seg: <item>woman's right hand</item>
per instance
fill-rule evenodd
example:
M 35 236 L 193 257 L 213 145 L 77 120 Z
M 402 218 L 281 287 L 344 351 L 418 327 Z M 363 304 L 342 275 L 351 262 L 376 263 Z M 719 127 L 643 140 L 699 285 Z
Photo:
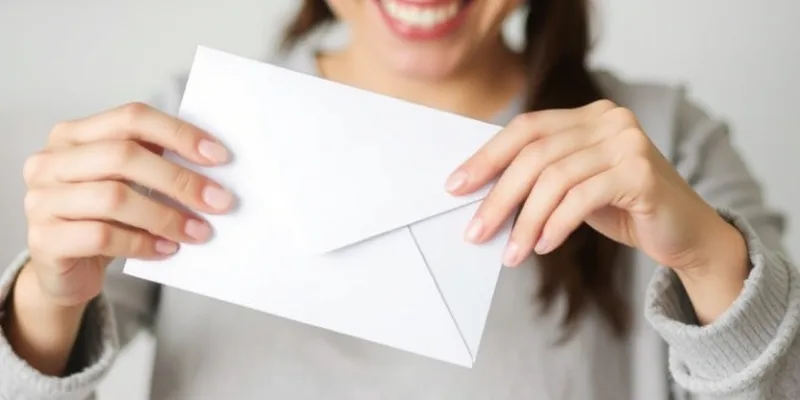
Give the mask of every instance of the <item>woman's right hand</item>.
M 203 220 L 157 201 L 134 189 L 131 183 L 160 192 L 190 209 L 208 213 L 222 213 L 230 210 L 234 199 L 230 192 L 203 176 L 169 161 L 161 156 L 162 150 L 171 151 L 193 163 L 209 166 L 225 163 L 229 157 L 227 150 L 212 136 L 193 126 L 140 103 L 133 103 L 80 120 L 60 123 L 51 131 L 46 148 L 27 159 L 23 172 L 27 188 L 25 206 L 28 223 L 28 244 L 31 260 L 26 268 L 32 268 L 41 293 L 60 306 L 82 306 L 101 292 L 106 267 L 114 257 L 156 259 L 167 257 L 177 251 L 180 243 L 202 243 L 210 237 L 211 227 Z

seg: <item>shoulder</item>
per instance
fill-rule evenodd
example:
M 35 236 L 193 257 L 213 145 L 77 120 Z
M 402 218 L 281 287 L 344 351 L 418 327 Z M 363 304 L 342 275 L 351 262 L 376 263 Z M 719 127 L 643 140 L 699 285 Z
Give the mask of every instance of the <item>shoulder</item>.
M 685 89 L 683 85 L 672 84 L 668 83 L 626 79 L 617 74 L 607 70 L 595 70 L 592 75 L 605 96 L 619 105 L 631 109 L 641 118 L 677 121 L 679 106 L 685 99 Z

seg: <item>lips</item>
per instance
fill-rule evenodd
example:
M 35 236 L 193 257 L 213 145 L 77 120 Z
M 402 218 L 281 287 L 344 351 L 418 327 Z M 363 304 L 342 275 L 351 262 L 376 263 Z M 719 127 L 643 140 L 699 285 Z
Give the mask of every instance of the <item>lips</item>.
M 424 1 L 394 0 L 375 0 L 386 22 L 394 32 L 405 39 L 414 40 L 436 39 L 447 35 L 456 30 L 464 19 L 470 0 L 446 0 Z

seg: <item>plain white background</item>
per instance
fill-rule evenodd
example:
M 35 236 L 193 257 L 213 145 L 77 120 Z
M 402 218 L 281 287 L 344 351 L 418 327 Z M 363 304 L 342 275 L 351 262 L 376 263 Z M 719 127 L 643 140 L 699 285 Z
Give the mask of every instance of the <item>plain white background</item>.
M 0 220 L 0 260 L 8 260 L 24 245 L 25 225 L 22 208 L 21 166 L 24 158 L 42 145 L 50 126 L 61 119 L 80 117 L 125 102 L 145 99 L 169 76 L 189 68 L 196 45 L 200 44 L 255 58 L 269 54 L 281 28 L 299 0 L 179 0 L 165 1 L 79 0 L 63 1 L 27 0 L 0 0 Z M 786 244 L 795 260 L 800 253 L 800 174 L 794 172 L 800 143 L 800 46 L 796 43 L 800 36 L 800 2 L 793 0 L 772 0 L 766 3 L 749 0 L 676 0 L 657 2 L 634 0 L 597 1 L 599 43 L 594 59 L 596 64 L 609 67 L 628 78 L 687 83 L 693 96 L 733 123 L 736 143 L 765 187 L 769 203 L 789 213 L 791 219 Z M 126 351 L 100 391 L 101 399 L 136 400 L 146 399 L 153 342 L 143 335 Z M 518 38 L 514 20 L 508 26 L 512 38 Z

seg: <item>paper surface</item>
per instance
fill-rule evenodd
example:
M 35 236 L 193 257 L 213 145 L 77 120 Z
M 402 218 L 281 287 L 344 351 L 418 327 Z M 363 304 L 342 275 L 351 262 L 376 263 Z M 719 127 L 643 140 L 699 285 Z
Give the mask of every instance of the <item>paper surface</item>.
M 206 216 L 216 231 L 211 242 L 198 246 L 184 245 L 176 256 L 160 262 L 128 260 L 124 270 L 127 274 L 454 364 L 471 367 L 475 361 L 501 266 L 501 257 L 510 229 L 510 223 L 489 243 L 476 246 L 463 241 L 463 231 L 489 188 L 467 197 L 453 197 L 443 189 L 447 176 L 501 128 L 496 126 L 357 89 L 200 46 L 197 52 L 178 116 L 218 136 L 233 153 L 234 162 L 220 168 L 203 168 L 172 159 L 217 181 L 234 191 L 240 200 L 237 210 L 229 215 Z

